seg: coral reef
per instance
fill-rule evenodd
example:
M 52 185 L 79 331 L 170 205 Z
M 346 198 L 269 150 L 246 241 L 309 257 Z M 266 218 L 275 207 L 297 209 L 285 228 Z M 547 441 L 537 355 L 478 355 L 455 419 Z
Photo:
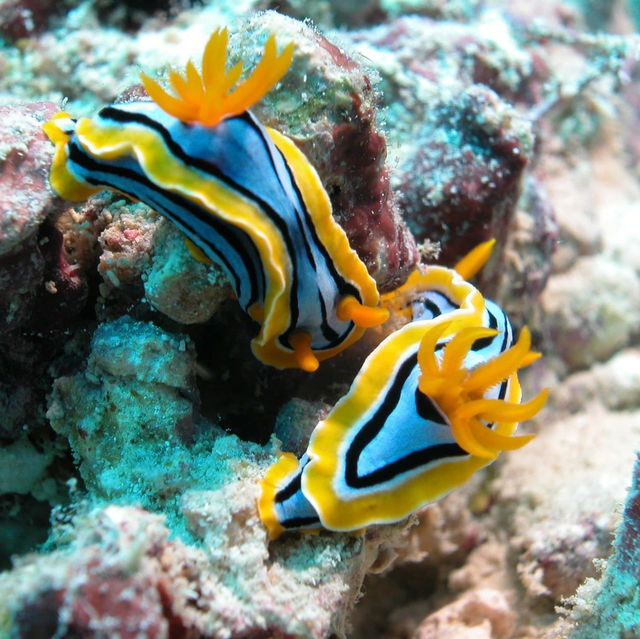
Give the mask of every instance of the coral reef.
M 72 530 L 64 520 L 59 523 L 57 535 L 71 538 L 64 548 L 20 564 L 0 585 L 0 633 L 11 627 L 12 636 L 22 639 L 57 635 L 160 638 L 205 636 L 220 639 L 252 636 L 325 637 L 333 633 L 344 636 L 347 613 L 357 596 L 363 576 L 381 538 L 367 542 L 349 537 L 302 540 L 288 549 L 270 556 L 265 543 L 265 532 L 253 514 L 255 493 L 236 484 L 228 485 L 220 496 L 212 491 L 186 494 L 183 508 L 194 535 L 201 539 L 198 546 L 171 539 L 162 517 L 134 507 L 112 505 L 75 516 Z M 37 573 L 38 585 L 34 587 L 33 578 Z
M 635 451 L 640 440 L 640 228 L 638 10 L 635 1 L 365 0 L 354 2 L 287 0 L 274 12 L 265 0 L 133 3 L 11 0 L 0 7 L 0 466 L 0 637 L 260 638 L 386 637 L 492 639 L 588 639 L 637 636 L 640 462 Z M 53 196 L 46 183 L 53 152 L 41 129 L 65 98 L 68 112 L 89 115 L 104 103 L 143 96 L 137 71 L 159 72 L 198 57 L 211 31 L 229 25 L 231 59 L 252 68 L 270 31 L 296 47 L 290 72 L 254 110 L 262 122 L 290 135 L 318 171 L 339 221 L 382 292 L 401 284 L 418 261 L 452 264 L 481 238 L 496 237 L 499 245 L 477 285 L 500 302 L 520 329 L 526 322 L 543 357 L 521 377 L 526 396 L 551 386 L 548 407 L 523 429 L 537 437 L 446 497 L 393 526 L 373 526 L 362 534 L 291 534 L 271 543 L 257 513 L 259 481 L 282 449 L 304 452 L 311 431 L 346 391 L 363 361 L 393 326 L 373 331 L 313 374 L 268 369 L 253 357 L 248 346 L 256 325 L 241 314 L 219 269 L 193 259 L 179 232 L 146 207 L 103 193 L 73 207 Z
M 5 39 L 13 41 L 33 35 L 45 28 L 50 17 L 60 10 L 59 3 L 48 0 L 9 0 L 2 4 L 0 11 L 0 33 Z
M 530 124 L 510 103 L 535 76 L 531 54 L 516 48 L 510 26 L 499 17 L 488 18 L 474 26 L 413 16 L 403 17 L 370 30 L 354 33 L 355 46 L 370 59 L 382 76 L 383 98 L 387 106 L 392 140 L 398 147 L 397 164 L 391 181 L 399 196 L 399 205 L 418 242 L 438 240 L 440 247 L 439 262 L 451 266 L 479 242 L 492 238 L 498 241 L 498 250 L 479 278 L 483 290 L 492 295 L 504 265 L 503 249 L 512 228 L 524 170 L 533 153 L 533 136 Z M 494 37 L 497 30 L 503 31 L 503 38 Z M 448 64 L 441 64 L 444 55 Z
M 515 616 L 503 594 L 498 591 L 487 589 L 479 589 L 468 593 L 455 602 L 444 607 L 426 617 L 410 636 L 414 639 L 445 639 L 446 637 L 465 636 L 471 639 L 508 639 L 512 636 L 515 629 Z

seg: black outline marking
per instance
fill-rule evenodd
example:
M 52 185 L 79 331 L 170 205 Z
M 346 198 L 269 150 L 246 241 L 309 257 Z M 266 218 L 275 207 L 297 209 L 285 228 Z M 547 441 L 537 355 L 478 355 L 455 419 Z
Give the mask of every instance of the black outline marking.
M 382 403 L 376 412 L 359 431 L 354 438 L 345 456 L 345 470 L 344 479 L 347 486 L 357 489 L 371 487 L 391 480 L 403 473 L 442 458 L 469 456 L 458 444 L 438 444 L 414 451 L 395 461 L 365 475 L 359 475 L 357 469 L 358 461 L 363 450 L 378 434 L 397 405 L 404 385 L 413 369 L 417 366 L 417 353 L 413 353 L 401 364 L 387 393 Z

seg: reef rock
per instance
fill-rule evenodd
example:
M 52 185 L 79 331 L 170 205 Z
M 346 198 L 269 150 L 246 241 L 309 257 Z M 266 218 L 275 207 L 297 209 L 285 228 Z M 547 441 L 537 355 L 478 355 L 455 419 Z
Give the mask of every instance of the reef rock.
M 17 637 L 28 637 L 38 623 L 53 631 L 79 632 L 86 637 L 100 637 L 109 623 L 126 638 L 126 627 L 143 617 L 149 621 L 143 638 L 168 637 L 176 628 L 186 636 L 220 639 L 277 635 L 305 639 L 321 639 L 333 633 L 344 637 L 347 617 L 356 600 L 366 572 L 375 561 L 380 548 L 398 536 L 403 524 L 357 537 L 346 535 L 297 536 L 270 545 L 257 511 L 259 482 L 278 451 L 273 444 L 265 448 L 222 432 L 199 417 L 194 354 L 189 338 L 171 334 L 152 324 L 124 317 L 97 327 L 85 371 L 55 380 L 48 416 L 54 429 L 68 438 L 83 479 L 99 509 L 77 519 L 73 528 L 55 532 L 51 543 L 64 538 L 68 546 L 14 570 L 11 579 L 20 584 L 36 573 L 39 585 L 13 589 L 10 597 L 0 597 Z M 167 513 L 167 528 L 160 518 L 140 509 L 105 506 L 101 499 L 135 501 L 147 508 Z M 88 605 L 98 605 L 93 627 L 82 614 Z M 183 541 L 167 542 L 168 528 Z M 104 610 L 93 597 L 104 592 Z M 67 583 L 83 582 L 82 588 L 68 589 Z M 107 612 L 115 610 L 117 619 L 107 619 Z
M 509 545 L 517 560 L 516 569 L 529 597 L 539 603 L 548 605 L 572 594 L 585 579 L 597 575 L 593 560 L 606 557 L 610 553 L 611 534 L 617 525 L 616 504 L 623 500 L 627 479 L 633 464 L 633 447 L 640 435 L 640 421 L 638 412 L 608 412 L 592 401 L 579 413 L 544 425 L 536 437 L 527 447 L 504 459 L 493 487 L 502 517 L 509 532 Z M 542 424 L 544 413 L 536 419 Z M 534 462 L 544 458 L 544 464 Z
M 170 538 L 162 517 L 134 507 L 106 506 L 76 516 L 71 526 L 60 511 L 56 534 L 61 547 L 48 554 L 27 556 L 0 582 L 0 619 L 13 638 L 26 639 L 43 636 L 118 637 L 122 639 L 168 639 L 174 637 L 199 637 L 203 639 L 239 639 L 249 637 L 285 636 L 294 639 L 322 639 L 330 635 L 345 637 L 346 615 L 358 594 L 363 575 L 371 559 L 368 549 L 375 551 L 375 545 L 361 537 L 340 536 L 303 538 L 294 543 L 268 551 L 265 531 L 257 519 L 255 504 L 256 489 L 241 491 L 245 486 L 231 483 L 221 492 L 204 492 L 187 495 L 183 505 L 191 526 L 199 538 L 198 546 Z
M 16 40 L 31 36 L 43 29 L 52 15 L 59 11 L 60 3 L 50 0 L 5 0 L 0 7 L 0 35 L 9 40 Z
M 552 351 L 558 354 L 570 369 L 582 368 L 606 359 L 628 344 L 631 337 L 637 333 L 640 326 L 640 280 L 633 268 L 603 255 L 580 257 L 569 270 L 550 278 L 548 285 L 540 299 L 552 345 Z
M 442 608 L 425 618 L 411 636 L 411 639 L 449 639 L 456 637 L 467 639 L 510 639 L 515 629 L 515 616 L 503 594 L 496 590 L 480 589 L 466 594 L 458 600 Z
M 441 262 L 449 267 L 480 242 L 494 237 L 502 246 L 506 241 L 520 191 L 520 180 L 532 148 L 531 134 L 514 109 L 486 87 L 475 85 L 460 93 L 445 93 L 431 105 L 430 117 L 416 137 L 415 147 L 403 159 L 399 170 L 402 174 L 398 186 L 403 194 L 403 206 L 410 226 L 418 240 L 437 237 L 442 244 Z
M 58 109 L 55 104 L 48 102 L 29 104 L 0 106 L 0 157 L 2 161 L 0 179 L 0 255 L 5 255 L 14 250 L 26 239 L 32 235 L 52 210 L 54 197 L 48 186 L 47 176 L 53 155 L 53 147 L 48 141 L 41 127 Z
M 31 315 L 36 297 L 43 281 L 45 267 L 37 236 L 38 228 L 55 207 L 55 199 L 48 186 L 47 179 L 48 170 L 53 156 L 53 148 L 48 142 L 42 130 L 42 124 L 58 109 L 53 103 L 43 102 L 32 104 L 0 106 L 0 329 L 0 333 L 10 331 L 26 321 Z
M 232 289 L 222 271 L 216 266 L 196 261 L 188 251 L 183 235 L 169 223 L 163 223 L 154 237 L 154 247 L 151 262 L 143 275 L 145 297 L 154 307 L 172 319 L 183 324 L 202 323 L 211 318 L 218 308 L 221 302 L 230 297 Z
M 503 268 L 501 254 L 511 228 L 524 170 L 533 154 L 533 137 L 531 125 L 511 103 L 532 74 L 533 63 L 529 54 L 515 46 L 510 26 L 500 17 L 488 15 L 473 26 L 418 17 L 404 17 L 375 28 L 350 35 L 357 48 L 381 74 L 384 100 L 388 107 L 387 122 L 396 157 L 392 180 L 402 212 L 418 242 L 438 241 L 441 248 L 438 262 L 451 266 L 477 244 L 492 237 L 497 239 L 499 248 L 482 273 L 483 291 Z
M 128 494 L 134 486 L 143 494 L 152 496 L 159 492 L 166 497 L 175 494 L 188 480 L 189 474 L 179 471 L 182 460 L 179 455 L 167 455 L 168 446 L 184 448 L 183 440 L 188 440 L 195 430 L 193 404 L 188 396 L 196 397 L 193 367 L 194 353 L 187 338 L 168 334 L 151 324 L 133 321 L 125 316 L 115 321 L 99 326 L 93 337 L 92 349 L 85 372 L 55 380 L 48 415 L 53 429 L 68 438 L 86 484 L 102 496 L 112 498 Z

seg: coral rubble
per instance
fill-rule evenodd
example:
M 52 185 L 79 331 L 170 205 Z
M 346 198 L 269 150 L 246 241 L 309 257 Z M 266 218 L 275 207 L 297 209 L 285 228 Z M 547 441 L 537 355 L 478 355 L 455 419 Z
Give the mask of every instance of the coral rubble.
M 192 639 L 383 637 L 494 639 L 590 639 L 640 636 L 639 589 L 640 410 L 639 116 L 640 76 L 637 2 L 428 0 L 285 1 L 273 12 L 263 0 L 134 3 L 10 0 L 0 6 L 0 396 L 0 570 L 0 637 Z M 248 344 L 256 326 L 240 313 L 220 269 L 193 259 L 179 232 L 144 205 L 102 193 L 75 207 L 53 196 L 46 182 L 54 151 L 40 128 L 65 97 L 70 113 L 91 114 L 103 103 L 142 97 L 138 69 L 164 74 L 166 67 L 198 58 L 209 33 L 227 23 L 230 31 L 230 58 L 252 68 L 270 31 L 296 46 L 291 70 L 254 110 L 262 122 L 288 134 L 310 159 L 329 194 L 336 218 L 383 293 L 400 285 L 418 262 L 453 263 L 479 241 L 496 236 L 499 248 L 479 279 L 479 288 L 499 301 L 519 327 L 528 324 L 543 358 L 521 377 L 527 395 L 551 386 L 547 409 L 524 428 L 538 437 L 440 501 L 393 526 L 374 526 L 360 534 L 290 534 L 271 544 L 256 510 L 260 479 L 282 449 L 304 452 L 311 430 L 348 387 L 363 361 L 390 328 L 375 330 L 313 374 L 269 369 L 252 357 Z

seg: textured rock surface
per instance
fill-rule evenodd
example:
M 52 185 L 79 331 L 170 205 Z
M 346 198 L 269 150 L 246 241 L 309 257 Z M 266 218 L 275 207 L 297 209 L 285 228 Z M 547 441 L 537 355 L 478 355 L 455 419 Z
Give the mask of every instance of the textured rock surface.
M 67 111 L 86 116 L 138 81 L 138 69 L 156 70 L 198 59 L 209 32 L 228 23 L 234 57 L 252 66 L 270 29 L 298 46 L 291 71 L 257 110 L 264 121 L 290 133 L 309 155 L 327 186 L 339 219 L 383 289 L 401 281 L 416 258 L 415 242 L 397 213 L 402 210 L 420 236 L 422 260 L 433 259 L 438 242 L 451 262 L 477 238 L 497 233 L 502 243 L 480 286 L 503 303 L 518 326 L 529 324 L 545 357 L 524 375 L 525 396 L 546 385 L 553 388 L 548 411 L 532 425 L 539 439 L 500 460 L 460 490 L 411 518 L 412 528 L 371 528 L 364 538 L 294 535 L 268 545 L 255 508 L 259 479 L 278 451 L 272 428 L 289 449 L 303 450 L 309 429 L 345 389 L 378 336 L 374 331 L 314 375 L 268 370 L 250 356 L 251 327 L 212 269 L 191 260 L 179 236 L 142 207 L 104 196 L 67 210 L 46 191 L 45 170 L 50 158 L 33 105 L 10 111 L 2 135 L 6 202 L 21 204 L 19 216 L 0 215 L 0 273 L 2 333 L 0 359 L 0 560 L 8 567 L 8 553 L 24 554 L 0 580 L 0 631 L 19 636 L 132 636 L 131 626 L 146 638 L 343 636 L 366 571 L 370 572 L 351 638 L 439 636 L 566 639 L 574 623 L 574 639 L 604 636 L 611 627 L 638 633 L 631 613 L 637 598 L 635 527 L 624 522 L 602 591 L 594 576 L 608 554 L 639 437 L 638 201 L 637 68 L 634 39 L 584 33 L 586 26 L 633 32 L 630 2 L 386 0 L 356 3 L 287 1 L 282 8 L 335 25 L 358 25 L 359 29 L 324 34 L 275 14 L 247 16 L 259 0 L 196 4 L 175 19 L 163 0 L 146 5 L 162 10 L 155 17 L 109 0 L 81 4 L 50 31 L 0 46 L 0 102 L 68 98 Z M 51 506 L 71 501 L 69 508 L 54 510 L 55 527 L 41 555 L 24 555 L 45 539 Z M 565 607 L 566 619 L 556 621 L 554 607 L 588 579 Z M 636 522 L 632 497 L 625 518 Z M 43 413 L 49 396 L 51 425 Z
M 47 177 L 50 164 L 53 157 L 53 150 L 42 130 L 42 126 L 58 109 L 54 104 L 46 102 L 32 104 L 0 106 L 0 159 L 1 163 L 0 188 L 0 255 L 5 255 L 16 249 L 24 241 L 34 233 L 53 207 L 53 195 L 48 186 Z
M 184 442 L 192 438 L 196 428 L 193 402 L 196 394 L 193 368 L 194 354 L 187 338 L 167 334 L 151 324 L 136 322 L 125 316 L 113 322 L 101 325 L 94 335 L 86 372 L 56 379 L 47 415 L 54 429 L 68 438 L 85 483 L 99 495 L 111 499 L 130 494 L 133 486 L 140 500 L 170 498 L 186 486 L 190 475 L 180 471 L 183 461 L 180 456 L 166 454 L 172 445 L 184 451 Z
M 580 589 L 570 603 L 575 606 L 572 617 L 573 629 L 568 635 L 572 639 L 596 639 L 603 636 L 633 637 L 640 634 L 640 615 L 638 605 L 640 593 L 640 457 L 636 455 L 631 484 L 622 515 L 622 521 L 615 538 L 613 554 L 607 564 L 606 570 L 601 582 L 597 587 L 593 580 Z
M 608 412 L 592 402 L 574 416 L 544 425 L 535 440 L 518 454 L 505 459 L 493 488 L 509 530 L 509 543 L 517 561 L 518 574 L 530 597 L 557 602 L 563 597 L 572 594 L 580 583 L 596 574 L 593 559 L 606 557 L 610 550 L 611 534 L 619 520 L 615 506 L 622 501 L 633 462 L 633 447 L 640 437 L 640 415 L 637 411 L 629 413 Z M 545 459 L 543 467 L 533 463 L 533 459 Z M 543 424 L 544 415 L 537 420 Z
M 357 49 L 370 60 L 382 77 L 383 98 L 387 109 L 387 121 L 395 155 L 392 183 L 399 196 L 399 204 L 409 226 L 423 247 L 427 259 L 429 243 L 437 239 L 441 249 L 438 261 L 451 266 L 479 242 L 495 237 L 499 243 L 493 258 L 483 270 L 482 286 L 494 295 L 499 273 L 504 269 L 503 249 L 512 226 L 524 170 L 533 152 L 533 135 L 530 125 L 509 102 L 532 73 L 531 56 L 515 44 L 509 25 L 498 17 L 483 17 L 473 26 L 418 17 L 404 17 L 367 31 L 360 31 L 351 36 Z
M 602 256 L 580 257 L 567 272 L 552 277 L 540 300 L 554 350 L 571 369 L 582 368 L 606 359 L 622 348 L 628 345 L 631 338 L 636 336 L 640 330 L 640 280 L 634 270 L 628 266 Z
M 62 3 L 51 0 L 5 0 L 0 8 L 0 34 L 5 38 L 11 41 L 29 37 L 42 30 L 46 26 L 49 19 L 59 11 Z
M 475 85 L 461 93 L 453 92 L 435 99 L 431 106 L 429 119 L 418 133 L 414 152 L 404 157 L 398 187 L 404 193 L 403 206 L 411 228 L 419 241 L 439 236 L 442 245 L 441 262 L 452 265 L 480 242 L 494 237 L 502 246 L 506 241 L 520 190 L 520 180 L 532 147 L 531 133 L 521 122 L 516 112 L 495 93 L 483 86 Z M 491 267 L 486 278 L 493 280 Z
M 166 221 L 154 236 L 154 246 L 151 263 L 144 273 L 143 277 L 145 297 L 154 307 L 172 319 L 183 324 L 202 323 L 211 318 L 218 308 L 221 302 L 230 297 L 232 289 L 222 271 L 213 265 L 197 262 L 189 252 L 181 233 Z
M 440 609 L 424 619 L 412 635 L 410 639 L 443 639 L 455 637 L 463 637 L 467 639 L 508 639 L 512 636 L 515 629 L 515 616 L 503 594 L 498 591 L 486 589 L 480 589 L 466 594 L 453 603 Z
M 98 270 L 104 281 L 103 296 L 107 297 L 112 289 L 120 289 L 121 293 L 126 294 L 132 299 L 141 294 L 142 288 L 141 276 L 150 263 L 154 234 L 159 221 L 157 215 L 153 213 L 144 205 L 129 205 L 122 199 L 109 206 L 110 222 L 100 235 L 99 240 L 101 251 Z
M 225 639 L 273 635 L 319 639 L 333 633 L 344 637 L 346 602 L 355 598 L 369 558 L 362 538 L 314 538 L 303 540 L 282 552 L 268 553 L 265 532 L 255 515 L 255 489 L 239 493 L 237 483 L 226 488 L 225 501 L 211 493 L 196 493 L 185 498 L 184 510 L 195 534 L 203 541 L 195 547 L 171 539 L 162 518 L 135 507 L 110 506 L 79 515 L 72 524 L 59 525 L 58 536 L 71 543 L 46 555 L 29 557 L 0 584 L 0 615 L 5 629 L 10 622 L 14 637 L 21 639 L 56 635 L 120 637 L 126 639 L 142 636 L 155 639 L 180 636 Z
M 41 129 L 42 125 L 57 109 L 53 103 L 42 102 L 33 104 L 0 106 L 0 333 L 11 331 L 29 319 L 35 306 L 37 297 L 44 282 L 45 262 L 37 235 L 38 227 L 55 208 L 54 198 L 47 184 L 47 173 L 54 152 Z

